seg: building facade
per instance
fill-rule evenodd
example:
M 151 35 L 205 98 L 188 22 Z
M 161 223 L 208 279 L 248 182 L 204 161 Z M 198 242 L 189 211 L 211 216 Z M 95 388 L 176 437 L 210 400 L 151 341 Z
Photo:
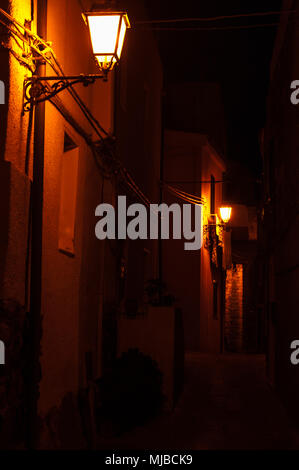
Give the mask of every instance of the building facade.
M 264 163 L 264 188 L 262 218 L 263 240 L 263 247 L 266 254 L 264 275 L 267 281 L 264 295 L 267 323 L 267 367 L 269 380 L 276 387 L 292 415 L 297 418 L 299 414 L 299 410 L 296 398 L 299 380 L 299 371 L 290 361 L 292 341 L 298 339 L 299 332 L 298 313 L 298 188 L 298 106 L 291 103 L 291 83 L 299 77 L 299 60 L 297 52 L 299 43 L 298 28 L 298 1 L 283 1 L 283 10 L 291 12 L 282 14 L 272 58 L 267 118 L 262 144 Z
M 81 85 L 35 107 L 34 111 L 23 113 L 23 86 L 25 77 L 33 75 L 37 63 L 39 73 L 45 76 L 99 73 L 92 54 L 88 30 L 82 18 L 82 9 L 88 11 L 94 2 L 65 0 L 31 1 L 15 0 L 11 2 L 1 1 L 0 6 L 10 17 L 0 12 L 5 25 L 0 26 L 4 44 L 0 47 L 1 79 L 6 84 L 6 103 L 1 108 L 1 157 L 0 168 L 2 209 L 4 216 L 1 232 L 1 278 L 2 320 L 0 332 L 8 344 L 8 365 L 22 356 L 23 367 L 17 369 L 20 393 L 10 404 L 7 396 L 10 378 L 4 376 L 2 383 L 3 397 L 1 435 L 7 443 L 28 438 L 26 445 L 48 447 L 86 447 L 86 434 L 82 430 L 82 411 L 78 405 L 78 392 L 87 389 L 89 382 L 100 376 L 116 355 L 113 346 L 116 342 L 115 317 L 124 298 L 134 296 L 129 292 L 131 279 L 141 279 L 138 301 L 146 276 L 154 277 L 157 263 L 155 249 L 148 248 L 148 258 L 146 266 L 126 243 L 120 244 L 113 240 L 99 241 L 95 235 L 95 208 L 102 202 L 114 204 L 118 195 L 126 194 L 133 200 L 139 202 L 132 181 L 150 198 L 155 198 L 159 190 L 159 169 L 161 130 L 160 114 L 162 89 L 162 69 L 155 40 L 150 32 L 144 35 L 141 42 L 137 32 L 130 31 L 120 69 L 112 72 L 107 82 L 99 81 L 87 88 Z M 130 18 L 143 18 L 145 14 L 141 1 L 125 2 Z M 22 349 L 10 345 L 9 340 L 17 332 L 22 339 Z M 49 42 L 49 48 L 38 45 L 37 36 Z M 139 249 L 141 254 L 145 253 L 143 244 Z M 23 33 L 22 41 L 18 35 L 19 30 Z M 144 173 L 144 164 L 150 170 Z M 112 7 L 122 8 L 114 2 Z
M 166 184 L 174 187 L 186 193 L 194 195 L 203 199 L 203 218 L 202 222 L 203 240 L 202 249 L 195 251 L 185 251 L 183 241 L 179 240 L 170 240 L 163 243 L 163 278 L 166 282 L 170 291 L 174 293 L 179 304 L 182 308 L 184 322 L 185 346 L 187 351 L 219 352 L 222 350 L 224 298 L 224 254 L 215 224 L 220 224 L 220 215 L 219 210 L 222 204 L 222 180 L 226 167 L 222 158 L 209 142 L 207 136 L 189 132 L 182 132 L 174 130 L 166 130 L 164 144 L 164 180 Z M 169 203 L 185 203 L 168 192 L 165 186 L 164 199 Z

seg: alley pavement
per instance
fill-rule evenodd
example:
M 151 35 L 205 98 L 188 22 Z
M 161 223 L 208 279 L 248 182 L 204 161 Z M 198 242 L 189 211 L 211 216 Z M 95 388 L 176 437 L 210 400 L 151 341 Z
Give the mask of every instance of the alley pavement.
M 265 377 L 265 358 L 261 355 L 253 355 L 227 354 L 221 355 L 187 354 L 185 364 L 185 383 L 184 390 L 173 412 L 163 414 L 142 428 L 138 428 L 117 438 L 109 439 L 100 439 L 97 446 L 101 449 L 119 449 L 168 450 L 183 449 L 187 450 L 242 449 L 299 449 L 299 439 L 298 434 L 289 419 L 275 392 L 268 384 Z

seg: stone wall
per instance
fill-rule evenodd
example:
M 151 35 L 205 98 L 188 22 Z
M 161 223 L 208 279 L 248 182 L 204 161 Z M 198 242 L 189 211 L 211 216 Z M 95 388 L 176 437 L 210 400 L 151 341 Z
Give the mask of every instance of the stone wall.
M 239 352 L 243 350 L 243 264 L 238 264 L 227 270 L 226 279 L 225 309 L 224 328 L 224 343 L 226 351 L 235 352 Z
M 246 261 L 244 259 L 241 264 L 236 264 L 227 270 L 226 282 L 224 330 L 224 342 L 226 351 L 237 352 L 256 353 L 260 351 L 261 345 L 261 321 L 260 314 L 257 303 L 257 290 L 256 286 L 257 282 L 256 263 L 254 258 Z

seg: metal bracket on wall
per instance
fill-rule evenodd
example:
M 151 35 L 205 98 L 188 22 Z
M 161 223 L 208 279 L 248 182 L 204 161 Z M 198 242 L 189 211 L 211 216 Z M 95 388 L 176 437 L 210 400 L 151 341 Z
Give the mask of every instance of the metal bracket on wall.
M 46 77 L 31 76 L 31 77 L 25 78 L 24 82 L 23 99 L 23 114 L 30 111 L 33 107 L 42 102 L 49 100 L 61 92 L 81 82 L 85 88 L 99 79 L 107 82 L 107 74 L 98 75 L 94 74 L 86 75 L 82 74 L 78 76 Z

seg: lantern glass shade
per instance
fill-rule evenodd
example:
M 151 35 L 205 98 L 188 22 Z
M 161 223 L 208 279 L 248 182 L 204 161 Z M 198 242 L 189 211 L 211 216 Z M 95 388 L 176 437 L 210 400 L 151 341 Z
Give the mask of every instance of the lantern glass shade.
M 92 12 L 90 13 L 86 13 L 87 20 L 89 28 L 92 46 L 94 55 L 102 71 L 108 71 L 112 69 L 115 64 L 119 62 L 121 55 L 127 28 L 130 28 L 130 24 L 126 13 L 104 12 Z
M 229 221 L 231 217 L 232 209 L 231 207 L 221 207 L 220 210 L 220 215 L 223 222 L 226 223 Z

